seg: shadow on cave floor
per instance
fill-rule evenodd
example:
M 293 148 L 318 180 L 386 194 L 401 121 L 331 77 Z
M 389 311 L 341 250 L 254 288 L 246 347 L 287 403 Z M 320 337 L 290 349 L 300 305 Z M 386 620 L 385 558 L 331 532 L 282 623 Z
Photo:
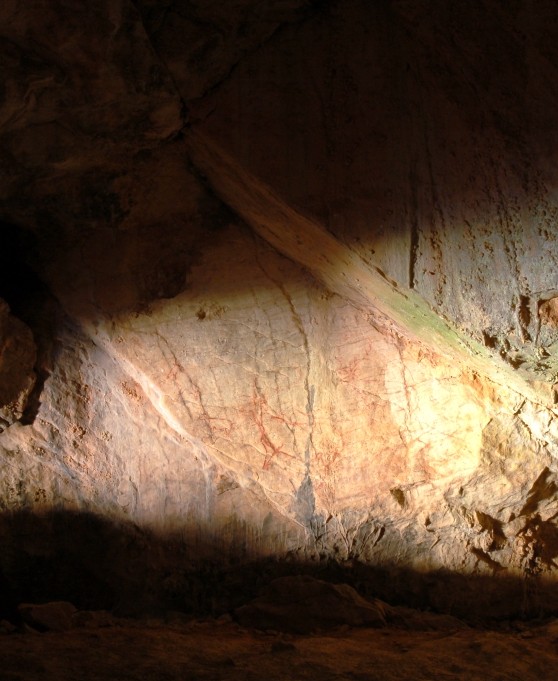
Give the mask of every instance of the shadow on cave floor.
M 17 511 L 0 514 L 0 619 L 13 619 L 19 603 L 67 600 L 82 610 L 109 610 L 118 615 L 131 617 L 156 616 L 170 611 L 184 613 L 192 617 L 217 617 L 233 611 L 256 597 L 265 586 L 275 578 L 290 575 L 309 575 L 329 582 L 350 584 L 365 598 L 378 598 L 391 604 L 454 615 L 472 624 L 497 626 L 498 621 L 549 616 L 558 613 L 555 584 L 499 576 L 467 576 L 447 571 L 421 573 L 393 565 L 371 566 L 354 562 L 348 565 L 327 561 L 307 562 L 288 557 L 250 560 L 207 542 L 193 532 L 190 542 L 187 529 L 179 537 L 161 536 L 130 523 L 116 522 L 89 513 L 60 511 L 41 512 Z

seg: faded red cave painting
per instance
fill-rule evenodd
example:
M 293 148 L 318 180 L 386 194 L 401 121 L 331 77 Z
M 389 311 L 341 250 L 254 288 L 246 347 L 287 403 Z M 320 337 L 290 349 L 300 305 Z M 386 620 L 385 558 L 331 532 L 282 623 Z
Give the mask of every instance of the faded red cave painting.
M 262 392 L 255 379 L 254 384 L 251 409 L 251 415 L 257 427 L 259 435 L 259 439 L 264 451 L 264 460 L 262 466 L 262 470 L 269 470 L 274 459 L 280 455 L 293 459 L 297 458 L 292 454 L 283 449 L 285 443 L 277 444 L 273 440 L 266 426 L 266 420 L 273 420 L 281 422 L 291 431 L 296 427 L 307 425 L 307 421 L 302 423 L 289 419 L 270 407 L 266 397 Z

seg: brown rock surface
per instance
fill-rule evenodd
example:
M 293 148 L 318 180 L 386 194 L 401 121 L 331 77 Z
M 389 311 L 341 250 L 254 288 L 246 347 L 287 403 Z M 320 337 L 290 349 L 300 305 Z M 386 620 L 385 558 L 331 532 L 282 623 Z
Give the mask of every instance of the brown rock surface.
M 255 0 L 230 0 L 225 4 L 219 0 L 167 0 L 163 3 L 153 0 L 141 0 L 136 3 L 142 16 L 146 30 L 157 53 L 172 73 L 172 77 L 185 100 L 199 99 L 226 78 L 239 62 L 249 54 L 255 52 L 286 24 L 300 21 L 311 15 L 312 6 L 318 6 L 317 0 L 284 0 L 262 3 Z
M 40 231 L 46 242 L 53 239 L 55 246 L 60 229 L 65 234 L 86 229 L 83 221 L 100 226 L 126 212 L 126 206 L 120 205 L 111 185 L 140 151 L 147 153 L 164 140 L 175 135 L 182 127 L 181 102 L 168 77 L 155 56 L 133 4 L 127 0 L 105 0 L 94 5 L 79 3 L 70 11 L 64 3 L 33 0 L 23 5 L 17 0 L 9 0 L 0 7 L 0 56 L 4 77 L 3 96 L 0 111 L 1 218 Z

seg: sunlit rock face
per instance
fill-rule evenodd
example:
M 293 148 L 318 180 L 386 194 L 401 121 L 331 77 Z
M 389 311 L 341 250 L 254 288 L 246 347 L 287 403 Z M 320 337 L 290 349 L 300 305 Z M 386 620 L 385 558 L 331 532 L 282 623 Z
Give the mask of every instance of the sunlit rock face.
M 26 12 L 15 2 L 5 5 L 2 49 L 10 75 L 0 133 L 6 181 L 0 217 L 32 237 L 26 259 L 47 285 L 51 298 L 24 305 L 40 351 L 36 368 L 44 379 L 32 417 L 0 434 L 0 505 L 5 512 L 87 511 L 173 537 L 194 561 L 249 560 L 262 557 L 385 568 L 388 593 L 409 595 L 419 574 L 518 578 L 521 586 L 509 600 L 498 597 L 497 579 L 474 602 L 501 614 L 556 604 L 543 587 L 555 574 L 558 431 L 553 397 L 557 299 L 552 152 L 555 136 L 545 112 L 556 96 L 537 68 L 553 45 L 549 19 L 485 2 L 474 13 L 439 2 L 428 14 L 421 2 L 280 3 L 259 15 L 256 3 L 231 3 L 230 15 L 210 3 L 172 3 L 164 13 L 151 2 L 107 4 L 104 12 L 84 5 L 71 22 L 59 4 L 34 2 Z M 417 600 L 443 608 L 465 607 L 472 594 L 436 580 Z M 493 76 L 485 76 L 485 51 L 492 42 Z M 25 377 L 35 360 L 28 351 Z M 543 127 L 549 145 L 542 154 Z

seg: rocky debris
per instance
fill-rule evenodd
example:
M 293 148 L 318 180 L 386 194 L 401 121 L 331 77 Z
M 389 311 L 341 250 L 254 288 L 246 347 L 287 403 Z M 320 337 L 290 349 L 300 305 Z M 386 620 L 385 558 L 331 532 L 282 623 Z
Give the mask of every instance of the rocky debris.
M 344 625 L 353 626 L 386 627 L 386 605 L 379 600 L 369 601 L 361 597 L 353 588 L 346 584 L 336 584 L 301 575 L 284 577 L 273 580 L 264 590 L 261 596 L 250 603 L 235 610 L 235 619 L 244 626 L 303 634 Z
M 525 624 L 521 628 L 510 622 L 509 630 L 465 629 L 460 630 L 414 631 L 388 627 L 380 629 L 344 628 L 308 636 L 251 630 L 233 624 L 222 624 L 210 621 L 168 626 L 156 621 L 121 621 L 117 627 L 91 629 L 87 627 L 59 632 L 52 632 L 45 636 L 19 632 L 0 637 L 0 656 L 2 660 L 2 678 L 11 681 L 75 681 L 80 678 L 92 681 L 121 678 L 136 681 L 161 677 L 168 681 L 181 681 L 185 678 L 240 681 L 264 678 L 273 681 L 302 678 L 313 681 L 388 679 L 392 681 L 443 679 L 454 681 L 518 679 L 525 681 L 553 681 L 557 662 L 555 628 Z
M 40 604 L 22 604 L 18 606 L 18 612 L 23 622 L 28 625 L 40 631 L 64 631 L 70 629 L 74 626 L 74 620 L 77 610 L 73 604 L 65 601 L 57 601 Z
M 7 304 L 0 298 L 0 432 L 21 418 L 25 409 L 28 398 L 35 384 L 36 377 L 34 371 L 36 356 L 36 348 L 31 331 L 22 321 L 11 315 Z

